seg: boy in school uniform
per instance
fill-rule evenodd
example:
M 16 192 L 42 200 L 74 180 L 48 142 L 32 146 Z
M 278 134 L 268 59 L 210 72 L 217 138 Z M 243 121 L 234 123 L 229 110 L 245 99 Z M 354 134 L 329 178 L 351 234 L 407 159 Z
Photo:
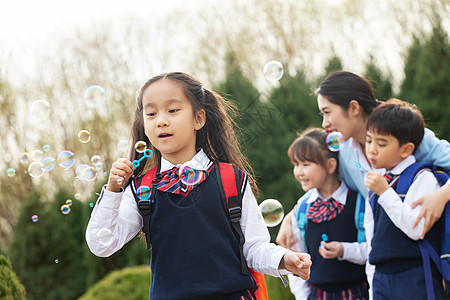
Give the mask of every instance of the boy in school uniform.
M 366 156 L 374 169 L 380 169 L 381 174 L 385 169 L 384 176 L 374 171 L 368 171 L 365 184 L 371 190 L 366 207 L 365 222 L 369 256 L 368 278 L 372 285 L 373 299 L 428 299 L 425 284 L 424 268 L 418 244 L 424 225 L 424 217 L 414 229 L 412 225 L 420 212 L 420 206 L 411 209 L 412 202 L 439 189 L 440 185 L 432 172 L 426 169 L 419 171 L 409 188 L 403 200 L 395 190 L 395 186 L 403 171 L 415 163 L 414 151 L 422 140 L 425 126 L 422 115 L 415 105 L 396 99 L 390 99 L 376 108 L 369 117 L 367 124 L 367 137 L 365 146 Z M 431 262 L 434 294 L 437 299 L 445 299 L 441 276 L 436 267 Z M 440 249 L 440 230 L 443 223 L 440 219 L 425 237 L 435 249 Z

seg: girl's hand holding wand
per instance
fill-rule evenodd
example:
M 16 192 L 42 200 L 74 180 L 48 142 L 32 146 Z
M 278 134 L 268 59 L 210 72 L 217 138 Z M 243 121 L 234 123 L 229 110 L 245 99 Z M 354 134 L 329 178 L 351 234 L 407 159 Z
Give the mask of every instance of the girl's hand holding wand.
M 134 168 L 133 163 L 129 160 L 125 158 L 120 158 L 115 162 L 113 163 L 111 168 L 109 177 L 106 189 L 113 192 L 119 192 L 126 181 L 132 176 Z

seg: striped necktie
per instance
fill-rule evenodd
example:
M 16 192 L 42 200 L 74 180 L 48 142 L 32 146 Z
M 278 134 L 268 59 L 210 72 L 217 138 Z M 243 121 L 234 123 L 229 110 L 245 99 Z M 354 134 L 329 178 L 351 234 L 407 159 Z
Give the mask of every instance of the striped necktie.
M 338 214 L 342 212 L 343 208 L 343 205 L 331 197 L 328 201 L 325 201 L 320 198 L 319 197 L 316 201 L 312 202 L 307 212 L 306 217 L 312 221 L 316 223 L 320 223 L 326 221 L 330 221 L 334 219 Z
M 185 196 L 208 177 L 211 168 L 206 171 L 202 170 L 197 170 L 190 167 L 187 171 L 185 170 L 180 176 L 179 172 L 180 168 L 178 167 L 174 167 L 166 171 L 161 172 L 155 175 L 155 179 L 151 183 L 159 190 L 165 192 L 176 194 L 180 194 Z

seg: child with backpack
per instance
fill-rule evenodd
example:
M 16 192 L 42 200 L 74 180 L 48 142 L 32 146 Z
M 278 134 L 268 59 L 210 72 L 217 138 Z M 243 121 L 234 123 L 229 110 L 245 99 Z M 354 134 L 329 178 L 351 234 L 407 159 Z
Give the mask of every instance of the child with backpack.
M 256 284 L 249 269 L 280 278 L 280 272 L 291 272 L 304 279 L 309 279 L 311 260 L 307 253 L 296 253 L 271 243 L 269 235 L 252 190 L 257 191 L 250 167 L 240 150 L 228 110 L 231 106 L 218 94 L 203 87 L 201 83 L 190 75 L 179 72 L 160 74 L 148 80 L 139 90 L 132 132 L 133 143 L 144 142 L 148 145 L 144 153 L 131 153 L 131 159 L 119 158 L 112 166 L 108 182 L 94 207 L 86 232 L 86 239 L 91 252 L 98 256 L 106 257 L 112 255 L 137 234 L 142 227 L 151 248 L 151 276 L 150 299 L 257 299 Z
M 442 274 L 448 277 L 448 270 L 441 274 L 438 269 L 442 263 L 436 259 L 437 265 L 430 261 L 428 256 L 431 252 L 440 253 L 442 244 L 443 216 L 426 235 L 424 240 L 419 240 L 424 226 L 424 217 L 414 229 L 412 225 L 419 213 L 420 206 L 412 208 L 412 203 L 419 198 L 434 192 L 440 188 L 440 184 L 432 170 L 418 165 L 413 154 L 423 138 L 425 124 L 421 112 L 413 105 L 397 99 L 390 99 L 376 108 L 369 117 L 367 124 L 366 155 L 372 167 L 381 172 L 369 171 L 365 183 L 370 190 L 369 199 L 370 207 L 366 209 L 365 222 L 367 242 L 369 246 L 369 263 L 375 266 L 373 278 L 373 299 L 449 299 L 444 293 Z M 441 184 L 445 184 L 449 180 L 445 178 Z
M 295 295 L 296 299 L 369 299 L 367 282 L 365 272 L 366 254 L 366 244 L 364 239 L 363 216 L 355 225 L 355 216 L 359 218 L 359 212 L 363 210 L 364 200 L 360 194 L 348 188 L 338 175 L 338 152 L 334 152 L 329 149 L 326 142 L 327 134 L 325 130 L 317 128 L 310 128 L 303 132 L 291 145 L 288 150 L 288 155 L 294 167 L 294 176 L 300 183 L 306 194 L 299 199 L 297 205 L 293 208 L 292 230 L 296 240 L 293 248 L 297 251 L 310 253 L 312 262 L 310 279 L 305 281 L 289 276 L 291 292 Z

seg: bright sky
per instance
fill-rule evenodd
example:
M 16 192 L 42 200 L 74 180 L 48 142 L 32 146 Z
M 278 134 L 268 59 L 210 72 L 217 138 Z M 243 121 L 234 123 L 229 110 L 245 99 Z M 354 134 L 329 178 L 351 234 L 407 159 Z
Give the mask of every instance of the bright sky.
M 171 8 L 182 5 L 187 0 L 166 0 L 162 1 L 148 0 L 132 0 L 128 1 L 116 0 L 82 0 L 72 1 L 50 0 L 14 0 L 2 5 L 0 12 L 0 37 L 2 41 L 23 43 L 28 44 L 48 35 L 56 32 L 69 30 L 74 27 L 93 20 L 110 19 L 118 15 L 133 12 L 133 13 L 142 14 L 151 10 L 159 11 L 163 12 Z

